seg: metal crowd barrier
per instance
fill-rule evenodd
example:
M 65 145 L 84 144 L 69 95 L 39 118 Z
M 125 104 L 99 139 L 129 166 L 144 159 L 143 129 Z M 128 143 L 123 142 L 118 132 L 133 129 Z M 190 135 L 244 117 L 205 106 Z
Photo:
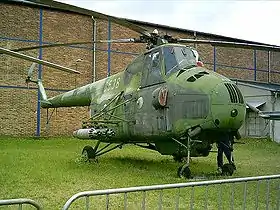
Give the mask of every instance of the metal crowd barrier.
M 146 186 L 112 189 L 90 191 L 80 192 L 74 195 L 67 201 L 62 209 L 65 210 L 69 209 L 71 205 L 76 205 L 71 209 L 84 209 L 84 204 L 87 209 L 115 209 L 198 209 L 247 209 L 251 209 L 253 205 L 253 209 L 280 209 L 280 174 L 278 175 L 226 179 L 206 181 L 193 182 L 173 184 Z M 132 198 L 138 200 L 138 203 L 131 203 L 129 199 L 133 193 L 139 193 Z M 203 193 L 195 193 L 195 188 L 198 188 L 203 187 Z M 210 204 L 216 196 L 215 206 L 211 205 Z M 167 197 L 164 193 L 167 189 L 169 193 Z M 96 199 L 89 200 L 93 195 Z M 178 192 L 172 194 L 170 190 Z M 199 197 L 199 199 L 195 199 L 195 195 Z M 84 200 L 79 198 L 85 198 L 85 202 Z M 101 195 L 102 198 L 98 200 Z M 80 206 L 77 208 L 78 203 Z M 172 196 L 172 202 L 170 200 Z M 169 200 L 168 202 L 164 199 Z
M 19 199 L 12 199 L 4 200 L 0 200 L 0 206 L 17 205 L 19 205 L 19 210 L 22 210 L 24 204 L 33 206 L 34 207 L 39 210 L 42 210 L 42 207 L 36 202 L 30 199 L 21 198 Z

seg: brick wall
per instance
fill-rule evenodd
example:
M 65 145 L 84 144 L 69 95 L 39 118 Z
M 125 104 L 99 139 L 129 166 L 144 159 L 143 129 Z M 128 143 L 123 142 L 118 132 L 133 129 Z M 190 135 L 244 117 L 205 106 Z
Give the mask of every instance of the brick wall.
M 17 59 L 10 56 L 2 55 L 0 57 L 0 102 L 0 134 L 9 135 L 35 135 L 37 122 L 37 89 L 25 89 L 26 68 L 27 70 L 32 63 L 21 59 Z M 59 48 L 43 49 L 42 55 L 43 59 L 52 62 L 78 70 L 83 74 L 79 75 L 74 75 L 58 71 L 48 67 L 42 66 L 42 76 L 45 88 L 58 89 L 71 89 L 88 83 L 92 81 L 92 51 L 87 49 L 64 47 Z M 32 8 L 24 6 L 0 4 L 0 21 L 1 27 L 0 36 L 6 38 L 1 40 L 0 45 L 10 49 L 36 45 L 39 39 L 39 21 L 40 13 L 38 8 Z M 43 42 L 57 42 L 88 41 L 92 41 L 93 25 L 91 18 L 87 16 L 43 9 Z M 68 108 L 58 109 L 54 111 L 49 125 L 46 124 L 47 120 L 47 109 L 41 109 L 41 135 L 69 135 L 76 129 L 80 127 L 82 118 L 86 118 L 89 116 L 88 107 L 79 107 L 77 108 Z M 25 51 L 25 54 L 38 57 L 38 50 Z M 61 93 L 57 91 L 47 91 L 47 96 L 52 96 Z M 75 60 L 83 58 L 83 62 L 76 64 Z M 15 41 L 14 38 L 26 41 Z M 17 86 L 23 88 L 14 88 L 11 86 Z M 33 78 L 37 77 L 36 71 Z M 49 114 L 53 111 L 49 109 Z M 31 84 L 31 87 L 37 87 Z
M 31 63 L 23 60 L 4 55 L 0 55 L 0 135 L 35 135 L 37 122 L 37 93 L 36 86 L 30 85 L 35 89 L 25 89 L 26 70 L 30 67 Z M 90 49 L 93 45 L 89 45 L 84 48 L 63 47 L 43 49 L 43 59 L 49 61 L 78 70 L 83 74 L 73 75 L 43 66 L 42 73 L 44 87 L 52 89 L 71 89 L 91 82 L 93 78 L 93 53 Z M 9 49 L 37 45 L 39 38 L 39 9 L 26 6 L 0 4 L 0 45 Z M 93 36 L 93 22 L 91 17 L 73 13 L 69 13 L 55 10 L 43 9 L 43 42 L 52 42 L 92 41 Z M 268 73 L 264 71 L 258 71 L 255 76 L 254 51 L 250 50 L 216 47 L 216 71 L 228 77 L 253 80 L 268 81 Z M 89 116 L 88 107 L 80 107 L 76 108 L 61 108 L 54 111 L 50 123 L 46 125 L 47 117 L 46 109 L 41 109 L 41 135 L 45 136 L 52 135 L 71 135 L 72 131 L 80 127 L 81 121 Z M 111 44 L 110 65 L 111 74 L 124 70 L 127 64 L 133 60 L 137 54 L 145 51 L 145 44 Z M 108 44 L 96 44 L 96 80 L 107 77 L 108 66 Z M 140 34 L 117 24 L 111 23 L 111 39 L 126 38 L 137 38 Z M 214 61 L 213 46 L 197 45 L 198 50 L 207 67 L 212 70 Z M 271 53 L 271 82 L 280 82 L 280 75 L 276 72 L 280 71 L 279 53 Z M 96 39 L 107 39 L 109 26 L 106 20 L 95 19 L 97 26 Z M 194 32 L 180 31 L 175 29 L 156 27 L 160 32 L 183 38 L 194 38 Z M 268 52 L 257 51 L 256 55 L 257 63 L 257 69 L 267 70 L 268 62 Z M 197 39 L 222 39 L 213 35 L 208 35 L 197 33 Z M 38 49 L 23 53 L 33 56 L 38 56 Z M 48 96 L 57 95 L 59 91 L 47 91 Z M 152 31 L 154 26 L 143 24 L 142 26 Z M 83 62 L 76 63 L 76 59 L 83 59 Z M 34 42 L 21 41 L 17 39 L 29 40 Z M 33 77 L 37 77 L 36 71 Z M 16 88 L 12 86 L 23 87 Z

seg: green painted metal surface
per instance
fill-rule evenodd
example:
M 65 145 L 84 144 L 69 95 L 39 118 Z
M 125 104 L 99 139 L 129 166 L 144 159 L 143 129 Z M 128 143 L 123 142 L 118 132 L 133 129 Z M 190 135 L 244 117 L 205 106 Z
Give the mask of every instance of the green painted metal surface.
M 243 123 L 246 109 L 242 94 L 231 80 L 217 73 L 196 65 L 197 61 L 197 56 L 191 48 L 176 44 L 166 44 L 154 48 L 136 58 L 124 71 L 101 80 L 45 100 L 42 104 L 42 108 L 51 108 L 77 106 L 90 106 L 92 115 L 86 127 L 105 127 L 113 130 L 115 135 L 105 138 L 101 138 L 101 141 L 112 142 L 139 143 L 153 143 L 160 153 L 171 155 L 178 154 L 185 155 L 187 150 L 171 139 L 174 138 L 185 144 L 184 136 L 199 126 L 202 130 L 191 138 L 199 141 L 192 146 L 191 156 L 208 156 L 212 144 L 220 133 L 226 131 L 232 133 L 236 133 Z

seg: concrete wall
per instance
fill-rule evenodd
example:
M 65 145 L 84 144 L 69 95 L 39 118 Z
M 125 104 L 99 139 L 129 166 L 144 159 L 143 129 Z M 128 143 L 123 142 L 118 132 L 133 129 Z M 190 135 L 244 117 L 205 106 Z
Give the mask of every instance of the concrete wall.
M 41 110 L 39 116 L 37 109 L 37 87 L 33 85 L 28 90 L 25 83 L 26 71 L 32 63 L 1 54 L 0 59 L 0 135 L 36 135 L 40 130 L 40 135 L 70 135 L 72 131 L 80 127 L 81 121 L 89 117 L 89 111 L 87 107 L 57 109 L 53 114 L 50 125 L 46 125 L 47 117 L 47 110 Z M 10 49 L 40 44 L 40 22 L 42 27 L 42 39 L 43 43 L 56 42 L 89 41 L 93 40 L 93 30 L 94 24 L 91 17 L 83 15 L 55 10 L 45 9 L 40 13 L 40 8 L 11 4 L 0 4 L 0 46 Z M 77 76 L 58 71 L 47 67 L 42 67 L 41 73 L 45 87 L 51 90 L 46 91 L 49 97 L 64 91 L 89 83 L 93 80 L 93 59 L 92 44 L 83 48 L 73 47 L 63 47 L 42 50 L 42 58 L 49 61 L 73 68 L 81 71 L 83 75 Z M 255 55 L 252 50 L 224 48 L 216 48 L 204 45 L 196 45 L 204 62 L 208 68 L 230 77 L 254 80 L 268 81 L 268 60 L 267 53 L 258 51 Z M 127 64 L 139 54 L 145 51 L 145 44 L 106 44 L 96 44 L 96 80 L 104 78 L 108 75 L 124 70 Z M 139 37 L 139 34 L 125 27 L 103 20 L 95 19 L 97 30 L 96 39 L 109 39 Z M 271 57 L 271 81 L 280 82 L 279 54 L 273 53 Z M 159 31 L 183 38 L 195 38 L 194 32 L 156 26 Z M 197 39 L 223 39 L 219 36 L 196 33 Z M 143 22 L 142 26 L 152 31 L 156 27 Z M 28 55 L 38 56 L 39 50 L 24 52 Z M 75 60 L 83 58 L 83 62 L 75 64 Z M 39 128 L 37 119 L 41 119 Z M 37 77 L 36 71 L 33 77 Z M 41 23 L 40 15 L 42 15 Z

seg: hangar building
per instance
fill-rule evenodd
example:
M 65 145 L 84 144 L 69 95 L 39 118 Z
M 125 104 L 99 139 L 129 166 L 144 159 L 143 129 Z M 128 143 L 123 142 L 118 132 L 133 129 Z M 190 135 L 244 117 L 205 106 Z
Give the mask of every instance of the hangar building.
M 29 1 L 5 1 L 0 4 L 0 46 L 5 48 L 12 49 L 42 44 L 61 42 L 89 41 L 102 39 L 139 38 L 138 34 L 129 23 L 138 25 L 151 31 L 156 28 L 161 32 L 167 33 L 176 37 L 202 39 L 209 39 L 242 42 L 246 41 L 233 38 L 190 30 L 132 20 L 127 20 L 126 25 L 121 18 L 115 18 L 96 12 L 61 3 L 51 1 L 47 5 L 43 3 L 33 3 Z M 89 107 L 66 108 L 50 110 L 40 109 L 37 87 L 32 85 L 28 87 L 25 83 L 27 72 L 32 63 L 5 55 L 0 55 L 0 135 L 35 136 L 71 135 L 73 131 L 81 127 L 81 121 L 89 118 Z M 77 76 L 39 65 L 34 77 L 42 78 L 49 97 L 60 93 L 105 77 L 125 69 L 126 65 L 139 54 L 145 51 L 145 44 L 129 44 L 104 43 L 85 46 L 72 46 L 26 51 L 25 54 L 79 70 L 83 75 Z M 215 71 L 233 79 L 237 79 L 237 83 L 245 94 L 245 98 L 257 94 L 264 90 L 267 97 L 265 101 L 262 94 L 254 101 L 256 105 L 268 110 L 272 109 L 271 101 L 275 99 L 274 109 L 278 109 L 278 99 L 278 85 L 273 85 L 274 89 L 259 89 L 255 87 L 261 84 L 268 84 L 279 83 L 280 79 L 279 53 L 256 50 L 215 47 L 197 44 L 195 45 L 208 69 Z M 274 133 L 279 122 L 263 122 L 259 117 L 248 114 L 247 122 L 243 129 L 243 134 L 249 136 L 262 136 L 273 137 L 280 142 L 280 134 Z M 255 120 L 255 126 L 266 126 L 263 133 L 253 133 L 248 127 L 252 126 L 251 117 Z M 259 106 L 258 102 L 266 102 Z M 253 86 L 248 81 L 254 82 Z

